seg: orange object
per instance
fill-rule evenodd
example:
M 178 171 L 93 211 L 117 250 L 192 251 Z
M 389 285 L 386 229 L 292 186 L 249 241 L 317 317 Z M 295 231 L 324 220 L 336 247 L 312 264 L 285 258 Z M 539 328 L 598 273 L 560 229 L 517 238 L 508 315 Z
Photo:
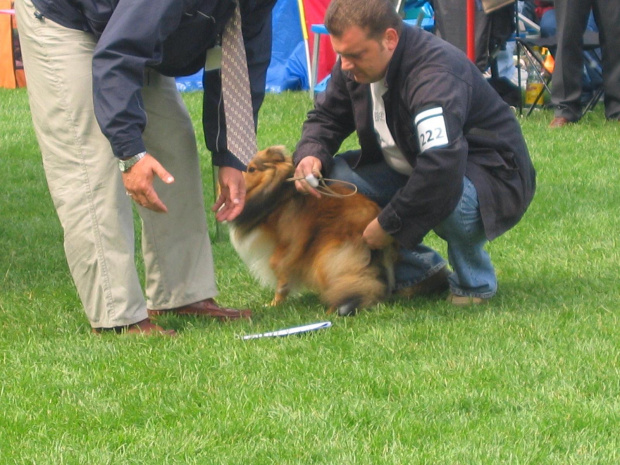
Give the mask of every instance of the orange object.
M 25 87 L 26 83 L 23 67 L 15 17 L 12 0 L 0 0 L 0 87 L 7 88 Z
M 548 53 L 545 58 L 544 63 L 543 65 L 545 70 L 550 74 L 553 74 L 555 63 L 553 56 L 549 53 Z

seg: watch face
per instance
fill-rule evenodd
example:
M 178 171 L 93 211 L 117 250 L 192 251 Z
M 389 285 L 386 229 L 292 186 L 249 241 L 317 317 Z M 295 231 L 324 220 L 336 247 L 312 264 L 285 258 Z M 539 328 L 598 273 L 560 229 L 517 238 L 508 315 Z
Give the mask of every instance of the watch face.
M 127 164 L 125 160 L 119 160 L 119 167 L 122 172 L 124 172 L 128 169 Z

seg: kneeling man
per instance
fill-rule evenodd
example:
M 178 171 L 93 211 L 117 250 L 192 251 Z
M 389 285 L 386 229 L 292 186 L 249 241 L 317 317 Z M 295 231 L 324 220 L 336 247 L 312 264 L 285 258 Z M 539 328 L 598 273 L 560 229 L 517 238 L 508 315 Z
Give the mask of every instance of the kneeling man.
M 402 295 L 415 295 L 450 289 L 448 300 L 457 305 L 484 303 L 496 294 L 497 282 L 493 266 L 484 248 L 487 242 L 506 232 L 521 219 L 532 199 L 535 189 L 535 172 L 518 121 L 510 108 L 487 82 L 473 63 L 457 48 L 420 28 L 410 27 L 404 23 L 389 0 L 331 0 L 324 19 L 333 46 L 339 57 L 325 91 L 319 95 L 303 126 L 302 135 L 295 152 L 297 190 L 316 196 L 321 195 L 302 178 L 312 174 L 353 182 L 361 192 L 377 201 L 384 209 L 365 229 L 364 238 L 371 248 L 381 248 L 393 237 L 402 247 L 402 258 L 397 270 L 397 287 Z M 431 229 L 447 242 L 450 272 L 445 261 L 437 252 L 421 243 Z M 342 143 L 355 130 L 361 149 L 334 156 Z

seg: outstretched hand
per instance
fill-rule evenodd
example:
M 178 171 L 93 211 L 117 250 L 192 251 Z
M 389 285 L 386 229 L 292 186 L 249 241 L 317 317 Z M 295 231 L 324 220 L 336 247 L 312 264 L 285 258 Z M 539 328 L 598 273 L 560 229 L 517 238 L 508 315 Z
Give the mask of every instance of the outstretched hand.
M 216 220 L 221 222 L 234 220 L 242 211 L 245 203 L 246 189 L 243 173 L 239 170 L 231 167 L 219 167 L 218 179 L 219 177 L 220 194 L 217 200 L 211 209 L 216 212 Z
M 122 178 L 127 194 L 139 205 L 150 210 L 163 213 L 167 212 L 167 207 L 160 199 L 153 186 L 153 179 L 156 174 L 165 184 L 170 184 L 174 182 L 174 177 L 153 157 L 148 153 L 139 161 L 126 172 L 122 173 Z

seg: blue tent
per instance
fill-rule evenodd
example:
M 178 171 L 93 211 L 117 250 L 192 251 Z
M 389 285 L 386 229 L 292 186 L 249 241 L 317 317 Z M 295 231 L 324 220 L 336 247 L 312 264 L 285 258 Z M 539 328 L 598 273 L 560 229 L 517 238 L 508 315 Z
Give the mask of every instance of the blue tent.
M 309 88 L 304 39 L 301 24 L 297 0 L 278 0 L 273 11 L 272 23 L 273 29 L 272 52 L 271 62 L 267 72 L 266 88 L 268 92 L 281 92 L 287 90 L 301 90 Z

